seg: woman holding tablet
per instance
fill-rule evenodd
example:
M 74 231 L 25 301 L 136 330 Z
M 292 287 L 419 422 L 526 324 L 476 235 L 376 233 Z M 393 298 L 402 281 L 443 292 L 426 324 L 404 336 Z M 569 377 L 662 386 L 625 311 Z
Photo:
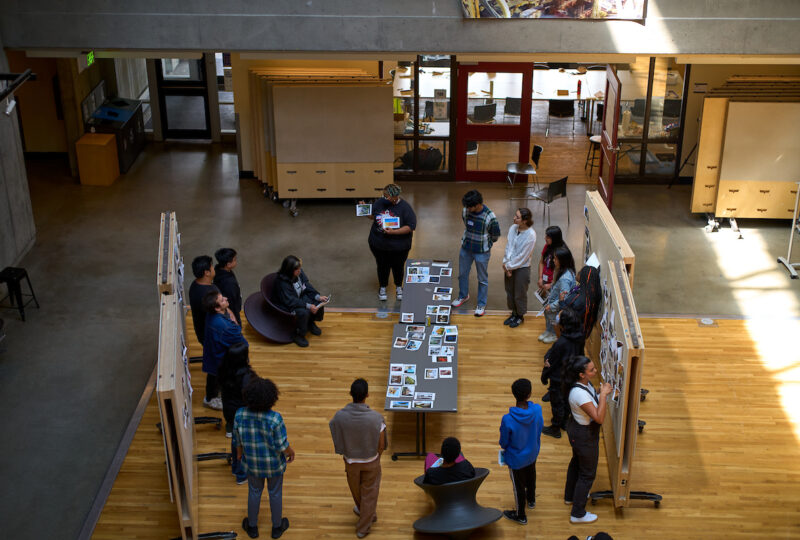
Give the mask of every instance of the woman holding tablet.
M 607 398 L 611 391 L 611 384 L 602 383 L 599 395 L 591 384 L 591 378 L 597 374 L 596 368 L 591 360 L 584 356 L 574 356 L 567 360 L 562 386 L 563 392 L 567 396 L 571 414 L 567 422 L 567 430 L 573 454 L 568 467 L 564 496 L 565 504 L 572 505 L 570 521 L 574 523 L 590 523 L 597 520 L 597 515 L 586 511 L 585 507 L 596 473 L 599 454 L 599 432 L 605 416 Z

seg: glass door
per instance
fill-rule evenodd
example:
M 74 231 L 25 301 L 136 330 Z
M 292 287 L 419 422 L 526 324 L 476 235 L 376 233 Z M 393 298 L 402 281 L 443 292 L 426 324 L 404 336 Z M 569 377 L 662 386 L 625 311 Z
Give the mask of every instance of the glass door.
M 532 67 L 531 63 L 477 63 L 471 65 L 459 64 L 458 68 L 456 160 L 456 176 L 457 180 L 480 181 L 505 181 L 507 162 L 530 162 Z
M 170 138 L 211 139 L 211 134 L 205 64 L 203 59 L 164 58 L 156 60 L 156 70 L 163 137 Z
M 598 177 L 599 191 L 610 210 L 612 206 L 614 179 L 619 148 L 618 143 L 618 128 L 620 112 L 620 95 L 621 85 L 616 73 L 609 64 L 607 68 L 603 123 L 601 133 L 601 160 Z

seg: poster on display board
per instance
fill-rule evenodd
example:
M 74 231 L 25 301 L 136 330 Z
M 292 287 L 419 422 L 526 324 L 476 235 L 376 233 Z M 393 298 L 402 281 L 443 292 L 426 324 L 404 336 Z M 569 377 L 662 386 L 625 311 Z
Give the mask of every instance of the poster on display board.
M 644 20 L 646 16 L 646 10 L 647 0 L 489 0 L 460 0 L 465 18 L 476 19 L 537 19 L 548 18 L 571 19 L 607 20 Z

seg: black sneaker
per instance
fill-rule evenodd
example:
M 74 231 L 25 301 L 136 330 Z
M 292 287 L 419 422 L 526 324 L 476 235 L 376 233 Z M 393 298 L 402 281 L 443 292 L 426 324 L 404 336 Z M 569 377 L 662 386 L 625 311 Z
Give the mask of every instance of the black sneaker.
M 256 538 L 259 536 L 258 527 L 256 526 L 249 526 L 248 519 L 249 518 L 245 517 L 242 523 L 242 527 L 250 538 Z
M 314 335 L 317 336 L 321 335 L 322 331 L 321 330 L 315 323 L 316 322 L 310 321 L 308 327 L 309 331 Z
M 508 519 L 523 525 L 527 524 L 527 518 L 524 516 L 519 516 L 516 511 L 508 510 L 503 511 L 503 516 Z
M 536 505 L 535 501 L 531 502 L 529 502 L 527 503 L 527 507 L 530 509 L 534 509 Z
M 300 347 L 308 347 L 309 344 L 305 337 L 302 336 L 296 333 L 293 337 L 293 341 Z
M 550 436 L 556 438 L 561 438 L 561 431 L 560 427 L 555 425 L 550 426 L 546 427 L 542 430 L 542 434 Z
M 283 517 L 280 527 L 273 527 L 271 533 L 271 537 L 274 539 L 280 538 L 283 533 L 289 528 L 289 522 L 288 518 Z
M 541 401 L 544 402 L 549 402 L 550 400 L 550 395 L 549 391 L 542 396 Z
M 516 316 L 512 314 L 513 315 L 509 316 L 506 320 L 504 320 L 503 324 L 508 326 L 509 325 L 515 320 Z
M 517 327 L 524 322 L 524 318 L 520 317 L 516 317 L 509 325 L 512 329 Z

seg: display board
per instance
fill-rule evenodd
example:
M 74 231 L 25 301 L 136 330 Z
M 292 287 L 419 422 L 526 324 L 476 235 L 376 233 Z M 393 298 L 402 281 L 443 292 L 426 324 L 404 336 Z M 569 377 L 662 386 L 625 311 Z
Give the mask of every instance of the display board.
M 626 507 L 630 499 L 630 479 L 638 430 L 638 419 L 644 346 L 631 287 L 635 259 L 632 251 L 597 191 L 586 193 L 584 216 L 585 229 L 583 263 L 594 253 L 599 261 L 602 295 L 597 322 L 586 345 L 586 354 L 595 362 L 603 382 L 608 382 L 613 388 L 607 404 L 606 418 L 602 426 L 605 450 L 615 507 Z
M 160 312 L 156 392 L 158 402 L 171 498 L 176 505 L 183 540 L 198 538 L 198 474 L 195 456 L 196 445 L 194 433 L 194 419 L 192 409 L 192 390 L 187 348 L 185 344 L 185 313 L 183 297 L 183 261 L 180 250 L 180 236 L 175 212 L 163 212 L 161 216 L 160 226 L 157 288 L 159 292 Z

